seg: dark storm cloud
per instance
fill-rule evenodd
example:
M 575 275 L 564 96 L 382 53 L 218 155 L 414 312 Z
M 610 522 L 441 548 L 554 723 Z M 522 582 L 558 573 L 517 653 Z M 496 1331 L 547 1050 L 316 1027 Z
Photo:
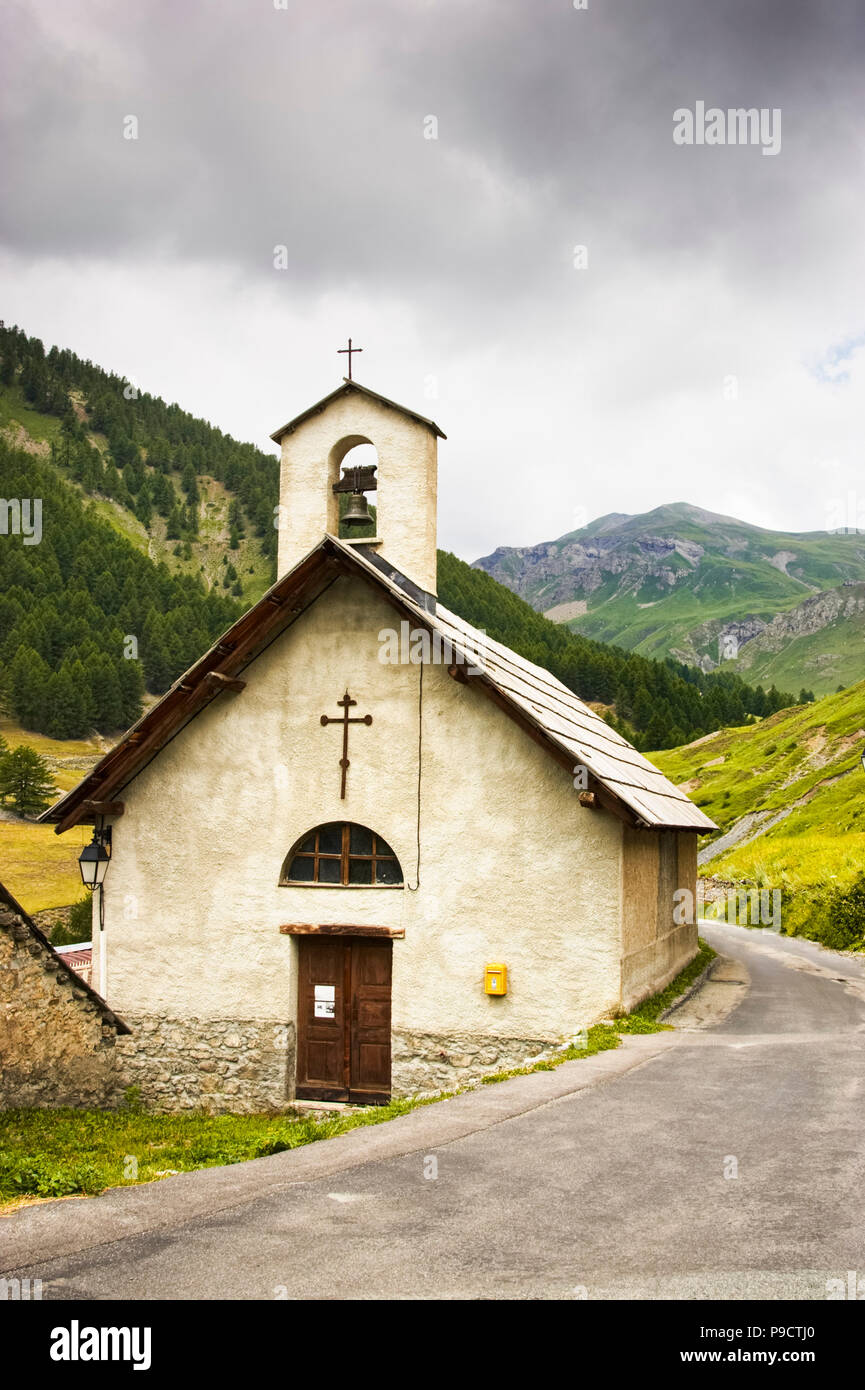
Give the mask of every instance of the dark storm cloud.
M 856 293 L 865 276 L 861 93 L 865 23 L 863 0 L 589 0 L 585 11 L 568 0 L 288 0 L 281 10 L 270 0 L 64 0 L 60 5 L 18 1 L 2 11 L 4 182 L 0 221 L 5 316 L 186 404 L 242 437 L 256 438 L 334 385 L 337 334 L 367 343 L 363 377 L 390 396 L 417 404 L 447 429 L 439 507 L 444 542 L 466 556 L 571 530 L 578 512 L 636 511 L 680 498 L 768 525 L 824 526 L 828 490 L 858 487 L 865 348 L 849 349 L 842 374 L 833 365 L 865 329 Z M 675 145 L 673 112 L 695 106 L 781 109 L 781 150 Z M 139 140 L 123 139 L 124 117 L 138 117 Z M 273 249 L 287 247 L 288 270 L 274 271 Z M 425 117 L 438 118 L 438 140 L 423 139 Z M 574 268 L 575 246 L 588 247 L 588 270 Z
M 598 270 L 615 274 L 622 258 L 709 254 L 749 275 L 772 273 L 820 231 L 821 200 L 860 154 L 849 105 L 861 75 L 863 6 L 853 3 L 696 3 L 692 0 L 594 0 L 580 13 L 564 0 L 413 3 L 294 3 L 286 9 L 224 3 L 114 5 L 18 6 L 9 16 L 3 116 L 7 143 L 6 187 L 0 231 L 8 246 L 37 255 L 131 257 L 156 250 L 168 258 L 229 261 L 248 274 L 272 272 L 272 246 L 286 244 L 291 274 L 309 291 L 352 279 L 474 293 L 484 300 L 525 293 L 558 276 L 574 242 L 595 243 Z M 672 144 L 672 111 L 699 98 L 720 106 L 781 107 L 783 114 L 783 159 L 761 159 L 759 151 L 679 149 Z M 130 113 L 140 121 L 140 139 L 123 140 L 122 121 Z M 423 118 L 431 113 L 439 120 L 439 140 L 423 139 Z

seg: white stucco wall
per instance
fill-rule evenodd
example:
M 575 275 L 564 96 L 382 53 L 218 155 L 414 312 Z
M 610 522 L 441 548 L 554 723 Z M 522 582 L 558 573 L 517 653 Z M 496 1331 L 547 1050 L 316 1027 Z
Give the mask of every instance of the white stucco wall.
M 282 576 L 319 543 L 324 533 L 338 534 L 338 500 L 331 488 L 340 478 L 342 460 L 349 449 L 360 443 L 371 443 L 378 453 L 377 490 L 367 497 L 377 508 L 378 553 L 427 592 L 436 592 L 437 438 L 427 426 L 358 392 L 338 399 L 282 438 L 281 455 L 278 577 Z
M 296 942 L 278 931 L 281 923 L 368 923 L 405 928 L 405 939 L 394 942 L 393 1027 L 431 1033 L 557 1039 L 618 1005 L 621 983 L 621 823 L 610 813 L 581 809 L 569 776 L 475 688 L 456 684 L 440 666 L 423 670 L 420 888 L 408 889 L 279 887 L 278 878 L 285 855 L 303 830 L 343 818 L 369 826 L 388 840 L 399 856 L 407 882 L 415 885 L 417 868 L 419 666 L 381 664 L 377 633 L 399 623 L 394 610 L 359 581 L 342 578 L 244 673 L 248 685 L 240 695 L 221 694 L 124 790 L 125 814 L 114 825 L 114 850 L 105 888 L 108 999 L 121 1015 L 294 1021 L 296 1006 Z M 340 715 L 336 702 L 347 688 L 372 725 L 351 727 L 347 800 L 340 800 L 341 727 L 320 727 L 320 714 Z M 509 966 L 510 993 L 501 999 L 483 995 L 483 967 L 490 960 Z

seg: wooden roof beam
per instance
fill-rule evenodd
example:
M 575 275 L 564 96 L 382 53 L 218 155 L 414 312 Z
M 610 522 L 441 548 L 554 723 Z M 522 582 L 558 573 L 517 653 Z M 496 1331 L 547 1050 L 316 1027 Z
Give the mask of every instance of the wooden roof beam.
M 206 672 L 204 680 L 217 690 L 230 690 L 238 693 L 245 689 L 247 682 L 239 678 L 234 678 L 216 670 Z

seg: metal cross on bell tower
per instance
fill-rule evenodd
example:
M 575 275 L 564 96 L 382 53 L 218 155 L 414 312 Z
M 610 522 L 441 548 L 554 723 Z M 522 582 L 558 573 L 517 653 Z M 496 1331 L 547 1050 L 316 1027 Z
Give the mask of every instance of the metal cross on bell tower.
M 338 350 L 338 354 L 348 354 L 348 380 L 352 380 L 352 355 L 363 352 L 363 348 L 353 348 L 352 344 L 352 340 L 349 336 L 347 348 Z

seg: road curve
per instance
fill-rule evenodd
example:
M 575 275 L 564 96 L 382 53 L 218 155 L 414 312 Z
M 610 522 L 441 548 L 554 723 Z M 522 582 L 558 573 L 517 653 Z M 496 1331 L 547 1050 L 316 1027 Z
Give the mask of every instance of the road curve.
M 45 1299 L 496 1298 L 827 1298 L 827 1280 L 865 1274 L 865 1216 L 861 1194 L 865 1169 L 865 973 L 861 961 L 762 931 L 704 923 L 702 932 L 723 955 L 743 965 L 710 989 L 736 991 L 733 1012 L 697 1027 L 701 1010 L 685 1005 L 674 1033 L 629 1040 L 620 1051 L 474 1092 L 383 1126 L 233 1169 L 214 1170 L 94 1199 L 26 1209 L 0 1222 L 0 1267 L 15 1258 L 7 1273 L 42 1278 Z

